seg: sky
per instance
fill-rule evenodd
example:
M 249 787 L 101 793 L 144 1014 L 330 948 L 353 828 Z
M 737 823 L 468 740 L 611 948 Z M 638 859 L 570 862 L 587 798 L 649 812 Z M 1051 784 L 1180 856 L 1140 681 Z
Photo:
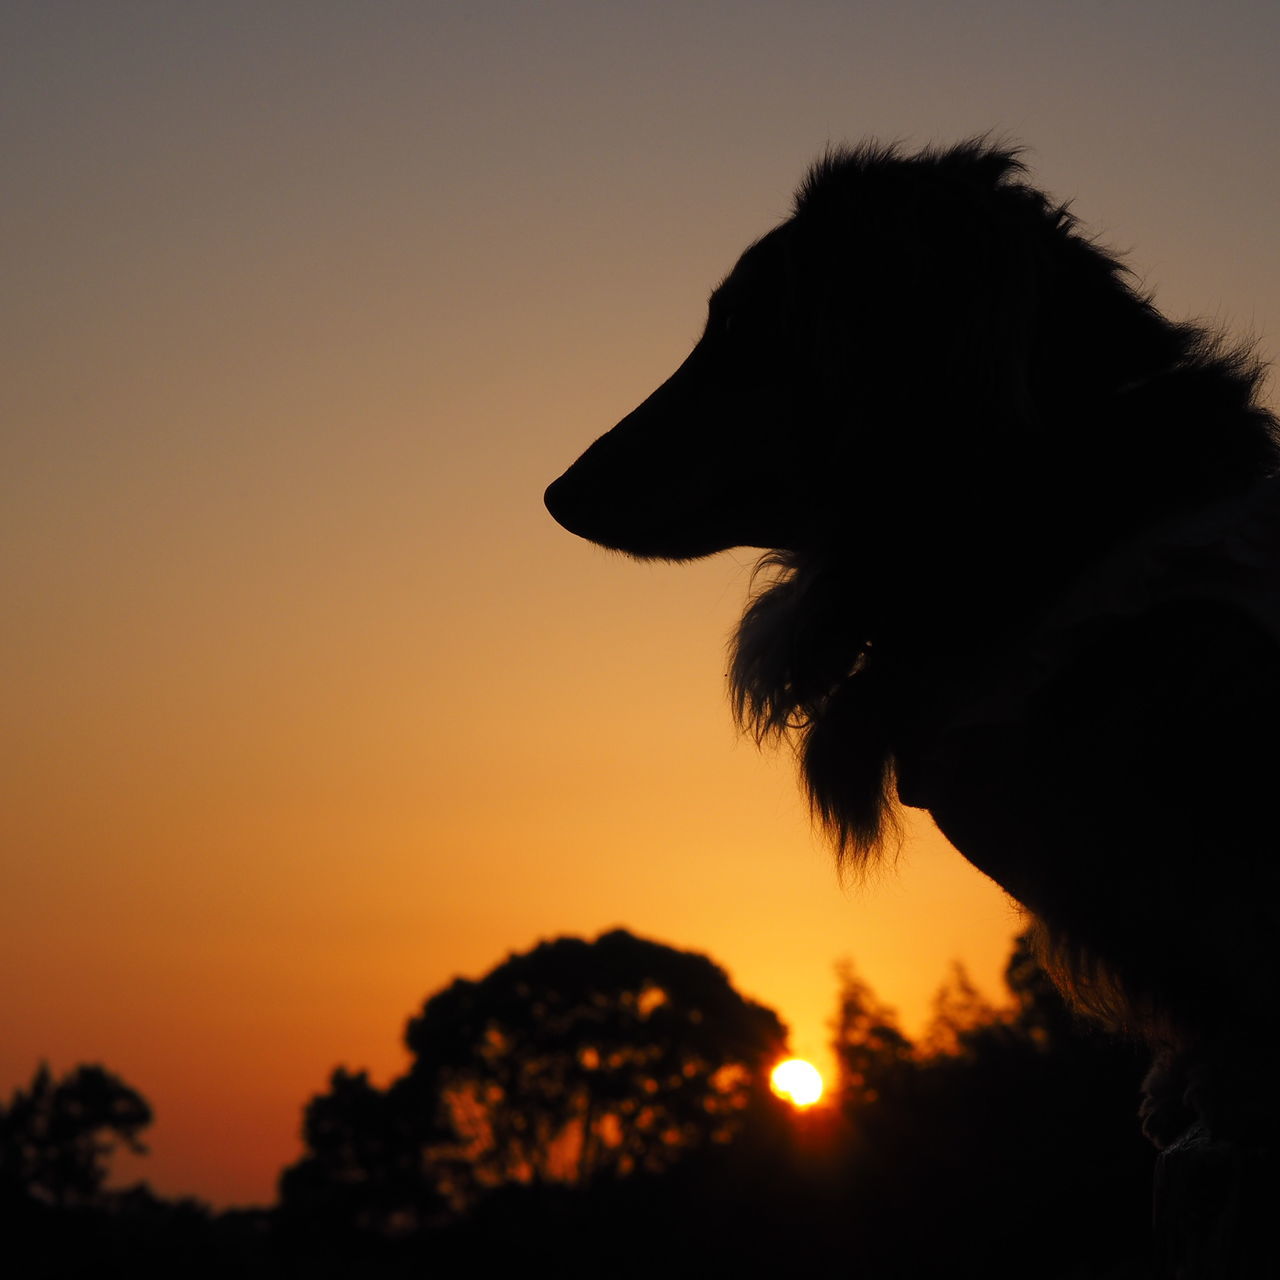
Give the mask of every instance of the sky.
M 339 1063 L 386 1081 L 404 1068 L 404 1020 L 457 974 L 476 977 L 543 938 L 619 927 L 709 955 L 792 1027 L 791 1049 L 825 1067 L 837 961 L 847 956 L 914 1033 L 953 959 L 995 998 L 1018 912 L 923 820 L 913 824 L 898 864 L 866 888 L 842 888 L 797 794 L 791 761 L 736 738 L 724 696 L 725 642 L 747 594 L 754 557 L 744 550 L 683 568 L 633 563 L 572 538 L 544 513 L 542 488 L 674 369 L 700 332 L 707 294 L 748 243 L 783 218 L 804 168 L 828 144 L 874 137 L 924 144 L 991 131 L 1026 145 L 1033 176 L 1129 262 L 1170 316 L 1207 318 L 1275 354 L 1280 325 L 1278 8 L 1272 2 L 860 3 L 819 0 L 551 1 L 263 0 L 192 3 L 11 0 L 0 9 L 0 138 L 5 172 L 0 409 L 0 657 L 6 677 L 0 750 L 0 1097 L 49 1064 L 101 1062 L 146 1095 L 157 1112 L 149 1157 L 127 1167 L 162 1192 L 224 1204 L 269 1203 L 280 1168 L 298 1156 L 300 1109 Z

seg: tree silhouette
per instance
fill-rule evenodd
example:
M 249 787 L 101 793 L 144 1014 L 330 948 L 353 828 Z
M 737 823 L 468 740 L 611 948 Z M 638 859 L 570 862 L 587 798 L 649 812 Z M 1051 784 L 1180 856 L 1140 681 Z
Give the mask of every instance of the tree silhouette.
M 965 967 L 956 961 L 934 996 L 932 1018 L 918 1045 L 918 1052 L 924 1057 L 936 1057 L 944 1055 L 962 1056 L 968 1052 L 967 1041 L 969 1034 L 1000 1020 L 1000 1015 L 975 987 Z
M 304 1111 L 303 1136 L 309 1154 L 282 1173 L 281 1202 L 292 1219 L 328 1218 L 332 1227 L 390 1237 L 409 1234 L 439 1217 L 447 1205 L 426 1165 L 427 1153 L 450 1136 L 434 1124 L 435 1108 L 422 1105 L 422 1099 L 401 1079 L 385 1090 L 371 1084 L 365 1072 L 351 1073 L 339 1067 L 331 1074 L 329 1091 L 312 1099 Z
M 1036 961 L 1028 937 L 1019 938 L 1005 972 L 1013 1004 L 1001 1010 L 988 1006 L 959 969 L 938 990 L 933 1023 L 914 1047 L 865 984 L 848 976 L 842 988 L 835 1046 L 843 1068 L 839 1099 L 852 1137 L 846 1163 L 846 1194 L 867 1249 L 883 1249 L 876 1264 L 894 1274 L 925 1276 L 953 1274 L 967 1263 L 991 1277 L 1025 1274 L 1027 1258 L 1054 1244 L 1038 1275 L 1143 1274 L 1153 1153 L 1141 1135 L 1136 1115 L 1141 1064 L 1137 1049 L 1103 1036 L 1074 1017 Z
M 412 1062 L 406 1074 L 382 1091 L 360 1074 L 335 1071 L 330 1089 L 307 1107 L 304 1135 L 309 1153 L 283 1176 L 280 1195 L 286 1208 L 309 1207 L 383 1233 L 424 1225 L 446 1200 L 457 1211 L 506 1185 L 578 1186 L 635 1173 L 660 1173 L 700 1149 L 727 1144 L 738 1135 L 758 1099 L 768 1096 L 766 1072 L 785 1048 L 786 1030 L 773 1012 L 738 995 L 721 969 L 704 956 L 653 943 L 618 929 L 591 942 L 563 937 L 509 958 L 480 981 L 459 979 L 427 1002 L 405 1031 Z
M 846 1109 L 856 1110 L 877 1102 L 885 1095 L 896 1097 L 914 1068 L 914 1046 L 898 1027 L 895 1011 L 880 1002 L 868 984 L 858 976 L 850 962 L 844 960 L 837 968 L 839 990 L 833 1045 L 839 1072 L 837 1091 Z
M 59 1208 L 90 1204 L 98 1197 L 107 1174 L 107 1161 L 119 1142 L 138 1154 L 146 1150 L 137 1135 L 153 1121 L 151 1107 L 136 1091 L 98 1065 L 82 1065 L 55 1082 L 46 1064 L 39 1066 L 28 1088 L 15 1090 L 7 1106 L 0 1108 L 0 1196 L 7 1205 L 33 1199 Z

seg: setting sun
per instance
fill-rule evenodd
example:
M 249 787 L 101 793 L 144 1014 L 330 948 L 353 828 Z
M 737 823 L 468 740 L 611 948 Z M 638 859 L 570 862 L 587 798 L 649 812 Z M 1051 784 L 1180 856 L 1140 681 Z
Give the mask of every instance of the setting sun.
M 806 1107 L 818 1102 L 823 1092 L 823 1080 L 817 1069 L 810 1063 L 801 1059 L 789 1059 L 776 1066 L 771 1075 L 771 1085 L 775 1093 L 799 1107 Z

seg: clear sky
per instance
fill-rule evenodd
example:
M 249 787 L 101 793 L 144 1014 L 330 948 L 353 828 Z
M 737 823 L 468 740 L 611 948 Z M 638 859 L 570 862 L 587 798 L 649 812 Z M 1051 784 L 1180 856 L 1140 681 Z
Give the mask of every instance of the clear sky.
M 55 1070 L 99 1060 L 145 1093 L 159 1114 L 144 1172 L 160 1191 L 232 1203 L 270 1200 L 277 1170 L 296 1155 L 300 1108 L 339 1062 L 385 1079 L 403 1067 L 400 1030 L 426 994 L 551 935 L 620 926 L 711 955 L 793 1027 L 792 1050 L 823 1063 L 838 957 L 847 956 L 915 1030 L 953 957 L 993 993 L 1017 922 L 1009 903 L 922 824 L 897 874 L 862 892 L 842 892 L 796 796 L 789 763 L 735 740 L 723 694 L 724 642 L 746 592 L 752 558 L 741 552 L 682 569 L 636 565 L 574 540 L 542 511 L 542 487 L 675 367 L 699 332 L 706 295 L 747 243 L 782 217 L 805 166 L 830 140 L 948 141 L 991 128 L 1027 144 L 1035 176 L 1132 262 L 1170 315 L 1207 317 L 1276 351 L 1280 7 L 1271 2 L 938 2 L 250 0 L 201 3 L 11 0 L 0 8 L 0 133 L 4 170 L 0 502 L 4 751 L 0 769 L 0 1092 L 48 1059 Z

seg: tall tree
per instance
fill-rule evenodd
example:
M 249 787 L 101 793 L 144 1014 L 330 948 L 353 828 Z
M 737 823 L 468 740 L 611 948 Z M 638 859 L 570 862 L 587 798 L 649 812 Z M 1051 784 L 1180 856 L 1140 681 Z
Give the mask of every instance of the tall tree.
M 914 1046 L 899 1028 L 896 1012 L 879 1000 L 868 983 L 857 974 L 850 962 L 844 961 L 837 968 L 839 987 L 833 1046 L 840 1075 L 837 1091 L 846 1107 L 856 1109 L 877 1102 L 884 1095 L 896 1096 L 914 1066 Z

